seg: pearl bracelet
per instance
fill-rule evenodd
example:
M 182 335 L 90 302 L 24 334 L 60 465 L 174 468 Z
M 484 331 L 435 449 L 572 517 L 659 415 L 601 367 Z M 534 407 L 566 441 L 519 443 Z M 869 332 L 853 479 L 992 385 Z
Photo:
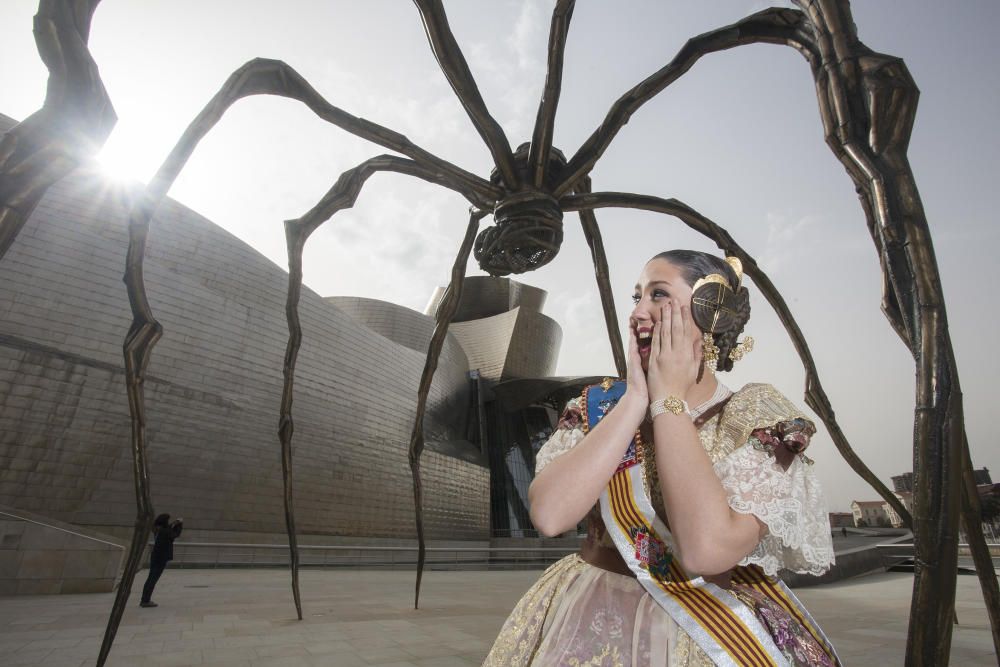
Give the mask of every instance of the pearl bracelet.
M 662 399 L 655 400 L 650 403 L 649 413 L 651 419 L 668 412 L 676 415 L 685 414 L 690 415 L 690 409 L 687 402 L 672 395 Z

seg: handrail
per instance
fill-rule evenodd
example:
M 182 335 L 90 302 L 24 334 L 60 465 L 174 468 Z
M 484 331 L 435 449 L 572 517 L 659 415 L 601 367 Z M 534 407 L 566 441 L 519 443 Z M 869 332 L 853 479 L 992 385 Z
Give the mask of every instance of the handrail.
M 175 559 L 178 564 L 213 566 L 227 565 L 256 566 L 275 566 L 287 561 L 287 545 L 279 543 L 190 542 L 175 542 Z M 429 564 L 463 566 L 476 564 L 499 565 L 506 563 L 525 563 L 552 562 L 576 551 L 578 547 L 574 544 L 557 547 L 544 546 L 504 547 L 484 546 L 435 546 L 427 548 Z M 416 562 L 419 546 L 357 544 L 353 545 L 300 545 L 304 565 L 364 567 L 369 566 L 410 566 Z
M 59 526 L 0 510 L 0 514 L 18 520 L 50 528 L 79 537 L 116 547 L 124 550 L 124 546 L 119 544 L 81 533 Z
M 875 548 L 911 547 L 915 547 L 914 543 L 882 543 L 875 545 Z M 1000 543 L 986 543 L 987 548 L 994 547 L 1000 547 Z M 969 547 L 969 543 L 959 543 L 957 547 Z
M 494 547 L 485 546 L 481 547 L 426 547 L 427 552 L 506 552 L 545 551 L 571 553 L 578 550 L 577 546 L 555 547 Z M 418 551 L 418 545 L 411 546 L 349 545 L 300 545 L 299 548 L 303 550 L 364 551 Z M 209 547 L 213 548 L 226 547 L 272 549 L 287 550 L 287 544 L 274 544 L 195 542 L 175 542 L 174 547 Z M 155 544 L 151 539 L 149 545 Z

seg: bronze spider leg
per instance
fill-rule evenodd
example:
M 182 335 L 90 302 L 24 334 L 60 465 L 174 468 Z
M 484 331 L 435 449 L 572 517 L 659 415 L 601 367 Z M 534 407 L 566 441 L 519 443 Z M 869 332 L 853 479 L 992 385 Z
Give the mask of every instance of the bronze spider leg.
M 742 45 L 756 43 L 790 43 L 797 48 L 808 48 L 805 17 L 798 10 L 773 8 L 751 15 L 734 24 L 717 29 L 689 39 L 670 62 L 625 93 L 613 104 L 602 123 L 583 144 L 569 161 L 552 195 L 558 198 L 569 192 L 581 179 L 590 172 L 619 131 L 640 107 L 682 76 L 704 55 Z
M 739 257 L 744 264 L 744 272 L 751 277 L 780 318 L 796 348 L 807 374 L 805 400 L 823 421 L 845 461 L 886 500 L 893 499 L 892 505 L 907 525 L 912 525 L 912 518 L 899 502 L 871 472 L 854 452 L 836 420 L 832 407 L 822 386 L 808 346 L 794 318 L 777 289 L 751 256 L 747 254 L 723 228 L 677 200 L 622 193 L 597 193 L 589 195 L 565 196 L 560 202 L 565 210 L 579 210 L 583 208 L 624 207 L 665 213 L 681 219 L 686 225 L 711 239 L 726 253 Z M 986 567 L 992 568 L 992 562 L 978 523 L 978 514 L 972 503 L 978 501 L 970 463 L 965 470 L 964 498 L 967 505 L 964 516 L 968 534 L 977 536 L 969 542 L 977 541 L 982 543 L 982 549 L 974 548 L 973 552 L 987 604 L 992 605 L 990 591 L 995 589 L 996 577 Z M 987 581 L 983 581 L 983 572 L 987 573 Z M 977 530 L 969 530 L 969 525 L 976 526 Z M 970 487 L 975 499 L 970 499 Z M 980 550 L 987 554 L 984 560 L 981 554 Z M 953 613 L 947 619 L 950 625 Z
M 670 63 L 623 95 L 612 107 L 604 121 L 569 162 L 555 195 L 565 195 L 593 166 L 632 113 L 684 73 L 704 54 L 754 42 L 785 44 L 799 50 L 811 64 L 828 144 L 844 165 L 856 185 L 880 259 L 884 278 L 883 312 L 914 355 L 917 367 L 914 443 L 915 500 L 914 519 L 917 566 L 911 609 L 907 664 L 948 664 L 957 559 L 957 531 L 963 458 L 969 459 L 965 440 L 960 391 L 937 268 L 926 219 L 905 153 L 915 111 L 917 89 L 901 60 L 875 53 L 858 40 L 848 4 L 839 0 L 795 0 L 802 10 L 769 8 L 733 25 L 690 39 Z M 991 567 L 980 575 L 997 652 L 1000 656 L 1000 592 Z M 977 564 L 990 564 L 984 541 L 978 537 L 971 542 Z M 972 501 L 967 501 L 966 520 L 973 522 Z
M 406 155 L 413 160 L 384 156 L 380 169 L 409 173 L 459 191 L 476 204 L 490 206 L 500 191 L 487 181 L 429 153 L 394 131 L 348 113 L 328 103 L 294 70 L 280 61 L 255 59 L 235 72 L 189 126 L 132 209 L 129 219 L 129 247 L 124 278 L 134 319 L 124 344 L 126 379 L 132 426 L 132 445 L 138 512 L 130 550 L 102 644 L 98 665 L 104 664 L 116 634 L 139 562 L 153 512 L 149 494 L 149 478 L 145 458 L 145 424 L 143 380 L 153 346 L 162 334 L 162 327 L 155 319 L 145 291 L 142 270 L 145 242 L 151 217 L 202 137 L 211 129 L 230 105 L 240 98 L 255 94 L 274 94 L 300 100 L 322 118 L 356 135 Z M 290 535 L 293 562 L 298 561 L 295 537 Z M 298 591 L 294 585 L 297 611 L 301 619 Z M 293 569 L 293 584 L 297 583 L 297 569 Z M 283 468 L 287 467 L 286 455 L 283 451 Z M 291 515 L 286 504 L 286 521 Z M 286 503 L 291 499 L 286 491 Z M 294 531 L 294 519 L 289 528 Z
M 411 175 L 455 190 L 473 200 L 477 198 L 475 193 L 454 185 L 440 175 L 410 161 L 395 156 L 383 155 L 369 160 L 344 173 L 316 206 L 300 218 L 285 223 L 289 262 L 289 278 L 286 310 L 289 332 L 284 365 L 284 380 L 279 431 L 282 449 L 282 465 L 285 482 L 284 502 L 290 543 L 293 592 L 298 618 L 302 619 L 301 604 L 298 582 L 299 557 L 294 522 L 292 485 L 291 444 L 294 427 L 292 415 L 293 391 L 295 366 L 302 339 L 302 331 L 298 314 L 298 307 L 302 283 L 302 255 L 307 238 L 335 213 L 353 206 L 366 180 L 378 171 L 392 171 Z M 442 320 L 441 312 L 447 312 L 450 302 L 446 300 L 441 307 L 421 381 L 417 417 L 410 445 L 410 465 L 413 472 L 418 532 L 422 530 L 422 516 L 420 500 L 419 455 L 423 445 L 422 419 L 426 398 L 450 319 L 457 307 L 457 299 L 452 303 L 446 319 Z M 447 298 L 456 293 L 454 276 L 461 262 L 461 273 L 458 277 L 457 295 L 461 294 L 461 280 L 471 247 L 470 240 L 463 244 L 453 274 L 453 282 Z M 486 213 L 475 212 L 469 226 L 473 241 L 479 220 Z M 423 543 L 421 539 L 420 558 L 422 563 Z M 419 444 L 415 441 L 419 432 Z
M 302 250 L 309 235 L 334 213 L 353 204 L 368 177 L 379 171 L 391 171 L 411 175 L 456 190 L 471 200 L 479 199 L 479 195 L 466 186 L 453 184 L 441 173 L 409 160 L 395 156 L 383 155 L 368 160 L 343 174 L 331 190 L 316 207 L 300 219 L 285 222 L 289 251 L 289 289 L 286 310 L 290 334 L 286 352 L 279 436 L 281 441 L 286 523 L 289 530 L 293 592 L 298 618 L 302 618 L 298 579 L 299 560 L 292 502 L 291 438 L 293 430 L 291 412 L 294 366 L 301 339 L 297 309 L 302 277 Z M 130 551 L 112 609 L 98 661 L 98 667 L 105 663 L 127 602 L 144 546 L 153 512 L 149 492 L 149 479 L 145 456 L 145 422 L 143 381 L 151 349 L 162 334 L 162 327 L 153 317 L 142 278 L 143 251 L 151 214 L 151 208 L 137 206 L 130 217 L 130 238 L 126 279 L 134 320 L 125 344 L 130 407 L 133 417 L 133 455 L 137 500 L 139 509 Z
M 440 0 L 414 0 L 421 14 L 430 44 L 442 70 L 492 154 L 498 172 L 508 192 L 521 186 L 507 138 L 488 111 L 449 26 Z M 448 290 L 435 315 L 436 322 L 418 392 L 418 405 L 409 448 L 409 458 L 413 477 L 418 547 L 418 558 L 415 591 L 415 609 L 418 604 L 426 551 L 422 514 L 422 486 L 420 478 L 420 458 L 424 446 L 423 423 L 427 396 L 443 345 L 448 326 L 459 304 L 466 265 L 479 222 L 486 212 L 474 212 L 455 264 Z M 548 69 L 527 162 L 528 179 L 536 190 L 543 187 L 546 179 L 554 121 L 560 92 L 564 48 L 575 0 L 558 0 L 554 9 L 550 33 Z M 610 297 L 610 286 L 601 295 Z
M 610 207 L 638 209 L 662 213 L 676 217 L 689 227 L 714 241 L 726 254 L 738 257 L 743 263 L 744 273 L 749 276 L 775 311 L 788 333 L 806 371 L 805 401 L 824 423 L 840 453 L 854 471 L 890 503 L 908 526 L 912 520 L 909 513 L 902 504 L 867 467 L 854 451 L 839 425 L 827 395 L 821 384 L 816 366 L 804 336 L 789 308 L 777 288 L 756 262 L 731 236 L 725 229 L 678 200 L 626 193 L 602 192 L 564 197 L 559 203 L 568 211 Z
M 995 614 L 1000 608 L 1000 593 L 990 551 L 982 528 L 981 513 L 981 503 L 977 488 L 971 461 L 968 455 L 969 450 L 967 438 L 963 432 L 964 442 L 964 453 L 962 507 L 962 517 L 980 584 L 991 621 L 991 628 L 996 655 L 1000 656 L 1000 625 L 996 621 Z
M 557 0 L 551 20 L 548 49 L 548 58 L 546 75 L 528 155 L 528 170 L 533 186 L 537 189 L 544 187 L 552 145 L 555 116 L 561 91 L 564 55 L 569 26 L 576 0 Z
M 509 142 L 501 127 L 488 111 L 465 59 L 450 28 L 441 0 L 413 0 L 421 16 L 432 51 L 448 81 L 489 150 L 496 166 L 508 190 L 514 190 L 521 184 L 514 164 L 514 159 Z
M 49 72 L 46 97 L 42 108 L 5 133 L 0 141 L 0 260 L 4 256 L 48 188 L 94 154 L 105 142 L 117 119 L 95 63 L 87 46 L 91 20 L 99 0 L 68 2 L 60 0 L 41 0 L 34 22 L 35 41 L 40 55 Z
M 609 269 L 601 234 L 593 208 L 580 208 L 578 213 L 587 243 L 590 248 L 595 274 L 602 303 L 602 307 L 617 374 L 624 379 L 627 374 L 627 361 L 623 347 L 619 323 L 610 281 Z M 591 180 L 589 176 L 583 178 L 574 191 L 579 195 L 585 195 L 591 193 Z
M 126 256 L 126 287 L 133 316 L 133 322 L 126 336 L 123 347 L 127 392 L 131 417 L 131 434 L 133 473 L 137 507 L 137 512 L 129 548 L 101 646 L 97 663 L 98 667 L 104 665 L 114 641 L 146 543 L 154 513 L 151 497 L 146 452 L 144 381 L 149 359 L 149 352 L 163 334 L 162 325 L 154 319 L 145 291 L 143 275 L 143 255 L 148 229 L 149 210 L 136 206 L 129 214 L 129 243 Z M 137 222 L 145 216 L 146 224 Z
M 418 540 L 418 556 L 414 608 L 419 608 L 419 597 L 426 552 L 423 524 L 422 504 L 423 494 L 420 472 L 420 460 L 424 447 L 423 423 L 428 395 L 444 344 L 448 328 L 460 304 L 467 264 L 481 220 L 488 212 L 472 209 L 466 233 L 451 271 L 450 283 L 435 314 L 435 323 L 419 385 L 416 413 L 408 450 L 408 456 L 413 481 L 416 525 Z
M 978 516 L 971 513 L 976 505 L 958 372 L 947 324 L 947 315 L 930 231 L 906 153 L 915 115 L 919 92 L 903 61 L 897 58 L 873 52 L 858 39 L 848 4 L 825 0 L 799 1 L 812 23 L 818 55 L 807 56 L 817 85 L 818 99 L 827 142 L 854 182 L 880 259 L 883 275 L 883 313 L 915 357 L 916 391 L 914 438 L 914 521 L 916 565 L 906 661 L 907 665 L 945 665 L 949 657 L 954 608 L 958 521 L 961 512 L 969 528 L 970 542 L 990 619 L 996 655 L 1000 656 L 1000 591 L 979 525 Z
M 282 404 L 279 431 L 282 447 L 282 464 L 285 487 L 285 507 L 292 564 L 293 592 L 298 618 L 302 618 L 298 579 L 298 553 L 292 502 L 291 442 L 293 427 L 291 412 L 294 367 L 302 337 L 297 310 L 302 278 L 302 253 L 307 237 L 337 211 L 352 206 L 367 178 L 378 171 L 392 171 L 411 175 L 456 190 L 471 199 L 477 199 L 478 195 L 465 187 L 451 184 L 439 173 L 409 160 L 395 156 L 383 155 L 369 160 L 346 172 L 317 206 L 300 219 L 286 222 L 286 234 L 289 250 L 289 289 L 286 310 L 290 334 L 286 352 Z M 145 419 L 142 383 L 151 348 L 162 334 L 162 328 L 152 315 L 142 280 L 142 256 L 150 213 L 146 210 L 133 215 L 145 216 L 145 222 L 138 225 L 136 217 L 130 218 L 130 241 L 128 258 L 127 281 L 134 317 L 143 319 L 140 327 L 134 323 L 126 342 L 126 367 L 129 384 L 130 407 L 133 411 L 133 448 L 137 497 L 140 507 L 129 556 L 112 610 L 98 662 L 99 667 L 106 661 L 128 599 L 153 512 L 149 494 L 148 473 L 145 462 Z

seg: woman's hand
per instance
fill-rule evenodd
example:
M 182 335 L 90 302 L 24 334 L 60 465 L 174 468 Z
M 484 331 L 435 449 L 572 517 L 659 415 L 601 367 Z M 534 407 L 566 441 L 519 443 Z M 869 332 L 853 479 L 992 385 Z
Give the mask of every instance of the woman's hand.
M 628 360 L 626 382 L 626 395 L 634 397 L 636 401 L 645 405 L 649 403 L 649 395 L 647 385 L 647 379 L 642 367 L 641 357 L 638 350 L 637 335 L 634 327 L 629 326 Z
M 684 401 L 690 389 L 695 384 L 702 361 L 702 333 L 693 320 L 689 305 L 681 306 L 677 300 L 671 299 L 669 304 L 663 307 L 659 321 L 654 324 L 648 370 L 646 381 L 649 394 L 654 401 L 672 395 Z

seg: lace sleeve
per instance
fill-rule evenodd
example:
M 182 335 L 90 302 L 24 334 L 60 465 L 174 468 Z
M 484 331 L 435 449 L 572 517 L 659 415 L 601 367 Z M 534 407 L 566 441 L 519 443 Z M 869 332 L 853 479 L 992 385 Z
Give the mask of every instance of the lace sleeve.
M 796 419 L 768 428 L 755 430 L 746 444 L 715 464 L 715 471 L 728 495 L 729 504 L 737 512 L 754 515 L 766 526 L 767 532 L 752 553 L 741 561 L 740 565 L 755 564 L 761 566 L 768 575 L 774 575 L 783 568 L 802 573 L 821 575 L 834 563 L 834 554 L 825 500 L 811 461 L 803 453 L 815 428 L 806 420 Z
M 558 457 L 573 448 L 584 436 L 582 425 L 581 399 L 577 397 L 568 402 L 561 416 L 556 429 L 548 440 L 538 451 L 535 458 L 535 475 L 539 474 L 545 466 Z

